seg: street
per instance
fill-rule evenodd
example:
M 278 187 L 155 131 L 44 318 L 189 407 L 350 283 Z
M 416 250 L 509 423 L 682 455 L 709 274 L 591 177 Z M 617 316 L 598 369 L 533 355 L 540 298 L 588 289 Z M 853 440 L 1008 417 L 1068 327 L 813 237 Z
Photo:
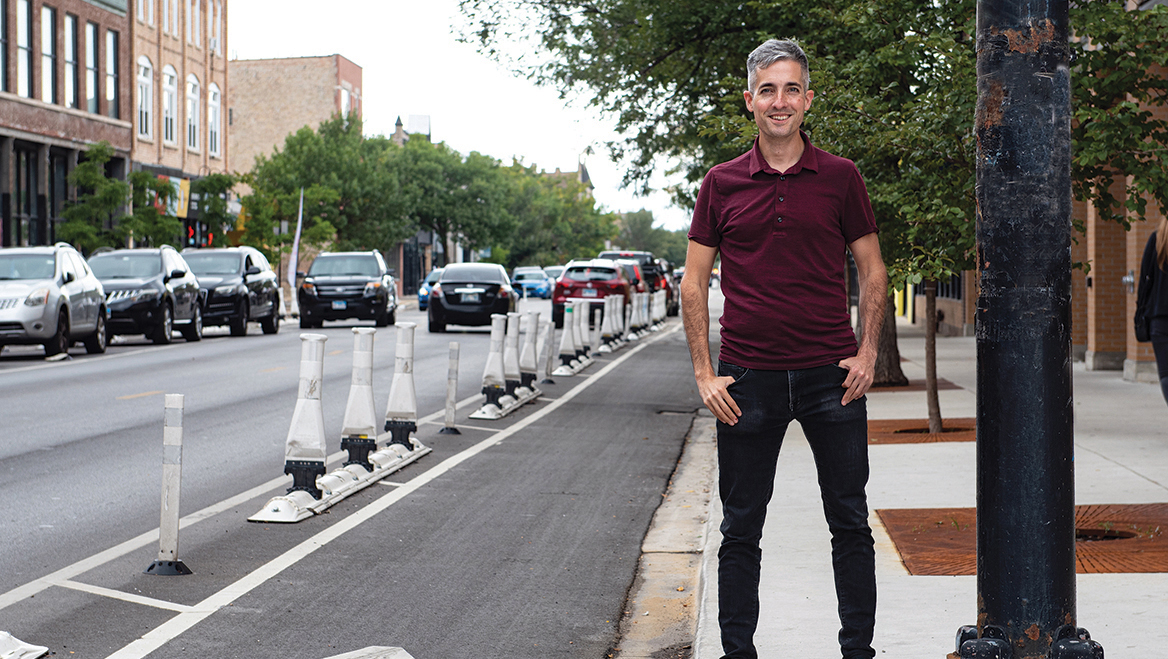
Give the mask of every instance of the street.
M 262 335 L 255 326 L 241 339 L 211 328 L 202 342 L 152 346 L 137 336 L 115 342 L 103 357 L 75 348 L 69 361 L 45 362 L 31 351 L 7 349 L 1 357 L 0 495 L 12 503 L 0 517 L 0 629 L 66 657 L 326 657 L 374 645 L 403 647 L 417 659 L 469 657 L 602 657 L 611 649 L 646 530 L 671 476 L 698 401 L 679 322 L 598 361 L 579 375 L 541 386 L 545 396 L 499 421 L 468 421 L 467 414 L 477 408 L 490 328 L 453 328 L 443 335 L 426 332 L 424 311 L 399 309 L 398 320 L 418 323 L 414 356 L 420 440 L 435 452 L 315 517 L 294 525 L 248 523 L 245 519 L 292 481 L 282 473 L 284 441 L 297 395 L 300 329 L 287 321 L 278 335 Z M 158 553 L 163 393 L 185 394 L 180 557 L 196 574 L 178 578 L 142 574 Z M 330 468 L 339 466 L 339 435 L 352 369 L 353 324 L 328 322 L 322 395 Z M 461 346 L 457 419 L 462 435 L 440 435 L 450 341 Z M 378 330 L 374 351 L 374 394 L 383 411 L 393 371 L 396 328 Z M 523 306 L 550 318 L 549 302 L 525 299 Z

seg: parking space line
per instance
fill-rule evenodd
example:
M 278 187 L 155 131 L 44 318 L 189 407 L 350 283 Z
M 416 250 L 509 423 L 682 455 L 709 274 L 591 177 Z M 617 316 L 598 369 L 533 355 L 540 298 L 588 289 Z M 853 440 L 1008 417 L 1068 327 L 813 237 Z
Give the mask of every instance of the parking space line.
M 136 604 L 169 610 L 182 613 L 193 609 L 189 606 L 125 592 L 70 580 L 53 581 L 53 585 Z
M 194 606 L 192 610 L 180 613 L 109 656 L 106 659 L 141 659 L 196 625 L 223 607 L 227 606 L 326 545 L 367 521 L 459 465 L 541 419 L 573 399 L 625 361 L 662 337 L 680 328 L 678 324 L 633 348 L 542 409 L 439 463 L 398 488 L 382 496 L 343 519 L 326 528 Z

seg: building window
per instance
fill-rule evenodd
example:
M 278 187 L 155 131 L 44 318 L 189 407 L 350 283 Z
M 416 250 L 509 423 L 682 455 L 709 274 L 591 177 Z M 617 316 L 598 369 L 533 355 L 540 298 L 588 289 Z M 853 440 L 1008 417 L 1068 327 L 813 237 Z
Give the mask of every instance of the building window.
M 58 103 L 57 87 L 55 75 L 57 59 L 56 21 L 56 10 L 47 6 L 42 6 L 41 19 L 41 46 L 42 50 L 41 69 L 41 98 L 45 103 Z
M 197 46 L 200 46 L 200 30 L 201 0 L 186 0 L 186 34 L 187 40 Z
M 78 20 L 76 16 L 66 14 L 64 24 L 64 102 L 66 107 L 73 108 L 78 108 L 78 86 L 77 31 Z
M 9 91 L 7 71 L 8 57 L 7 59 L 8 47 L 8 37 L 7 0 L 0 0 L 0 91 Z
M 172 26 L 171 33 L 175 38 L 179 38 L 181 33 L 180 28 L 180 0 L 164 0 L 170 7 L 170 11 L 172 22 Z
M 137 87 L 138 91 L 137 104 L 138 136 L 145 138 L 151 138 L 153 134 L 152 116 L 153 100 L 153 69 L 150 60 L 144 56 L 139 56 L 137 63 Z
M 146 10 L 147 23 L 151 26 L 155 26 L 155 4 L 156 0 L 146 0 L 147 5 Z
M 85 35 L 86 65 L 86 88 L 87 112 L 98 113 L 97 82 L 97 67 L 99 59 L 99 50 L 98 29 L 97 25 L 91 22 L 87 22 Z
M 348 117 L 351 109 L 351 94 L 349 90 L 342 88 L 340 92 L 340 114 L 344 117 Z
M 31 0 L 17 0 L 17 94 L 24 97 L 33 98 L 32 74 L 33 68 L 33 52 L 31 48 L 32 38 Z
M 220 135 L 221 97 L 219 88 L 215 83 L 211 83 L 208 89 L 208 151 L 211 156 L 219 157 L 221 155 L 220 142 Z
M 106 30 L 106 57 L 105 96 L 107 104 L 107 115 L 113 118 L 120 118 L 119 71 L 118 32 L 111 30 Z
M 162 0 L 162 29 L 164 33 L 171 34 L 173 31 L 171 18 L 172 14 L 171 10 L 172 0 Z
M 214 40 L 213 49 L 216 54 L 222 56 L 223 50 L 222 28 L 223 18 L 223 3 L 219 0 L 215 0 L 215 9 L 214 32 L 213 36 Z
M 177 142 L 176 131 L 177 105 L 177 75 L 175 69 L 168 64 L 163 70 L 162 79 L 162 104 L 163 126 L 163 141 L 172 144 Z
M 199 131 L 200 85 L 198 79 L 193 75 L 189 75 L 186 82 L 187 138 L 187 150 L 199 150 Z
M 135 9 L 136 19 L 140 22 L 144 22 L 145 16 L 145 8 L 146 0 L 136 0 L 135 5 Z

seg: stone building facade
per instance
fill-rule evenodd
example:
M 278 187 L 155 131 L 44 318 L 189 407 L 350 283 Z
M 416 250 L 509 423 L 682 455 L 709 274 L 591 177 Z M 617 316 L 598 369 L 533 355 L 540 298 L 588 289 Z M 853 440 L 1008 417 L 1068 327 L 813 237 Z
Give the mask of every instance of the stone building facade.
M 66 180 L 89 146 L 103 140 L 113 145 L 115 156 L 107 166 L 107 175 L 124 179 L 132 149 L 131 41 L 126 0 L 0 0 L 0 246 L 53 244 L 65 204 L 77 196 Z
M 232 170 L 240 172 L 250 171 L 258 155 L 270 155 L 274 149 L 283 146 L 286 136 L 305 126 L 315 129 L 335 114 L 363 116 L 362 89 L 362 68 L 339 54 L 330 56 L 249 60 L 233 60 L 229 63 L 231 76 L 236 88 L 228 108 L 228 134 L 233 147 Z
M 128 25 L 132 38 L 132 60 L 127 77 L 132 80 L 133 104 L 129 117 L 133 127 L 131 156 L 134 168 L 170 178 L 179 192 L 173 210 L 187 225 L 187 245 L 207 244 L 207 228 L 199 222 L 198 200 L 190 200 L 189 183 L 212 173 L 230 173 L 231 144 L 228 131 L 230 100 L 227 54 L 228 42 L 228 0 L 128 0 L 130 16 Z

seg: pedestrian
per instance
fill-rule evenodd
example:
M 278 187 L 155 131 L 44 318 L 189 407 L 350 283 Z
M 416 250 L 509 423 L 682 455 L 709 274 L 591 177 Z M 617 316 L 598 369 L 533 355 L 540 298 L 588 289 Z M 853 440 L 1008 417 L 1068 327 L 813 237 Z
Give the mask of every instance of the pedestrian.
M 806 55 L 796 43 L 771 39 L 756 48 L 747 59 L 748 85 L 743 98 L 758 127 L 758 136 L 749 152 L 709 170 L 700 189 L 691 226 L 682 292 L 682 312 L 696 380 L 704 404 L 717 416 L 719 486 L 724 515 L 718 574 L 719 621 L 725 658 L 757 658 L 753 638 L 759 615 L 760 540 L 767 506 L 772 494 L 779 451 L 789 422 L 798 420 L 814 454 L 827 522 L 832 536 L 832 558 L 841 625 L 839 640 L 844 659 L 871 659 L 876 600 L 874 545 L 869 523 L 865 489 L 868 475 L 866 393 L 871 386 L 886 298 L 887 279 L 866 187 L 854 163 L 814 147 L 800 126 L 813 98 Z M 718 254 L 724 301 L 718 369 L 714 372 L 709 347 L 709 278 Z M 846 253 L 849 248 L 857 265 L 863 342 L 859 347 L 851 323 L 845 279 Z
M 1160 218 L 1157 230 L 1151 234 L 1145 248 L 1141 263 L 1140 275 L 1137 299 L 1137 308 L 1142 310 L 1144 318 L 1147 319 L 1148 337 L 1152 343 L 1156 359 L 1161 388 L 1164 398 L 1168 403 L 1168 218 Z

